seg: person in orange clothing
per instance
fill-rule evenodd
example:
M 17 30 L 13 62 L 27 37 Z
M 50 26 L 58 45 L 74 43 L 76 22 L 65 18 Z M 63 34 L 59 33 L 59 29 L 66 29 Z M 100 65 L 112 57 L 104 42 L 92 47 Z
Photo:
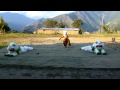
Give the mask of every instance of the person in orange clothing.
M 64 44 L 65 48 L 71 46 L 71 44 L 66 30 L 65 32 L 64 30 L 63 35 L 64 36 L 60 37 L 59 41 L 61 38 L 64 38 L 63 42 L 63 46 Z

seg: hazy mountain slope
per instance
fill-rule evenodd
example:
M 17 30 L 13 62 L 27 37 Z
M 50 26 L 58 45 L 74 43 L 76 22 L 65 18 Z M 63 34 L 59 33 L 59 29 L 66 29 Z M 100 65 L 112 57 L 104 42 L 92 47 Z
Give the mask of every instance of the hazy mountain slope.
M 114 26 L 120 23 L 120 11 L 77 11 L 75 12 L 74 12 L 67 14 L 60 15 L 50 19 L 56 20 L 60 22 L 64 22 L 65 23 L 70 27 L 71 27 L 71 25 L 75 19 L 81 19 L 83 22 L 84 23 L 82 27 L 83 29 L 90 32 L 97 31 L 99 29 L 100 29 L 102 22 L 102 18 L 104 13 L 104 24 L 108 24 L 109 22 L 109 26 L 112 28 L 114 28 Z M 43 24 L 44 20 L 39 19 L 39 23 L 38 21 L 33 22 L 37 24 L 36 25 L 32 23 L 31 24 L 26 26 L 25 28 L 30 27 L 31 27 L 33 31 L 36 30 L 37 27 L 39 27 L 39 28 L 43 26 Z
M 47 19 L 42 18 L 42 19 L 37 20 L 27 25 L 23 28 L 23 30 L 27 30 L 34 31 L 37 29 L 42 27 L 43 26 L 43 22 Z
M 29 18 L 23 15 L 17 13 L 13 13 L 8 12 L 4 13 L 0 13 L 0 15 L 6 22 L 12 30 L 22 31 L 23 30 L 23 26 L 24 27 L 28 24 L 34 21 L 34 19 Z
M 66 23 L 67 26 L 71 27 L 71 23 L 73 23 L 73 20 L 66 14 L 62 14 L 64 15 L 60 15 L 53 18 L 51 19 L 61 22 Z M 69 23 L 68 24 L 68 22 L 69 22 Z
M 106 24 L 108 24 L 111 29 L 113 29 L 117 26 L 120 25 L 119 22 L 120 24 L 120 11 L 114 11 L 107 13 L 105 17 Z

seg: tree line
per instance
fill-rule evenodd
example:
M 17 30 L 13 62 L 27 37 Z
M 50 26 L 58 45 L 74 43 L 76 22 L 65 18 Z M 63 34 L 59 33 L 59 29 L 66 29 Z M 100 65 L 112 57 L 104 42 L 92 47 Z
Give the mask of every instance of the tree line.
M 59 22 L 55 20 L 49 19 L 48 19 L 44 22 L 43 23 L 43 27 L 48 28 L 64 28 L 68 27 L 66 23 L 62 22 Z M 8 25 L 1 16 L 0 18 L 0 33 L 5 33 L 11 31 L 10 27 Z M 72 27 L 80 29 L 79 30 L 79 34 L 81 34 L 85 31 L 82 29 L 82 25 L 84 24 L 82 20 L 80 19 L 76 19 L 76 21 L 75 19 L 71 25 Z M 108 25 L 103 25 L 104 32 L 109 33 L 116 32 L 117 34 L 117 31 L 120 31 L 120 24 L 118 25 L 112 30 L 110 29 Z
M 57 20 L 47 19 L 43 24 L 44 27 L 49 28 L 64 28 L 68 27 L 66 23 L 55 21 Z M 6 23 L 2 17 L 0 17 L 0 33 L 6 33 L 10 31 L 11 30 L 7 23 Z M 74 20 L 73 24 L 72 22 L 72 27 L 77 28 L 79 28 L 79 33 L 82 34 L 83 30 L 82 31 L 81 25 L 83 24 L 82 20 L 78 19 L 76 20 Z
M 43 23 L 44 27 L 49 28 L 62 28 L 69 27 L 63 22 L 59 22 L 55 20 L 49 19 L 48 19 Z M 79 30 L 79 34 L 82 34 L 83 32 L 83 30 L 81 26 L 83 25 L 83 21 L 79 19 L 77 19 L 73 21 L 72 26 L 72 27 L 80 29 Z
M 5 33 L 10 31 L 10 27 L 8 25 L 3 19 L 4 18 L 0 17 L 0 33 Z

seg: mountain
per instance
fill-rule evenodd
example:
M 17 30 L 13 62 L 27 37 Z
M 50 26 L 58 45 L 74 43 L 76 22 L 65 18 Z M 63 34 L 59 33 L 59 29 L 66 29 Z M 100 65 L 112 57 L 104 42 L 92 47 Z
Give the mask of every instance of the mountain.
M 8 25 L 11 29 L 11 30 L 22 31 L 23 31 L 23 27 L 24 27 L 28 24 L 34 22 L 32 21 L 36 21 L 35 20 L 27 17 L 21 14 L 15 13 L 5 12 L 7 13 L 0 13 L 0 18 L 1 16 Z
M 81 19 L 83 22 L 84 23 L 82 27 L 84 30 L 91 31 L 96 30 L 99 26 L 100 21 L 99 23 L 100 19 L 100 16 L 99 18 L 97 13 L 96 15 L 97 12 L 85 11 L 78 11 L 73 13 L 61 15 L 53 18 L 55 20 L 59 21 L 63 19 L 63 18 L 62 16 L 66 17 L 65 16 L 69 17 L 66 19 L 64 18 L 64 22 L 65 20 L 68 26 L 69 24 L 69 27 L 73 27 L 71 25 L 75 19 Z M 97 17 L 97 21 L 96 19 Z
M 114 27 L 120 23 L 120 11 L 75 11 L 77 12 L 73 12 L 68 14 L 64 14 L 57 16 L 53 18 L 50 18 L 59 22 L 63 22 L 66 23 L 69 27 L 73 27 L 71 25 L 75 19 L 81 19 L 83 22 L 82 28 L 86 31 L 93 32 L 93 31 L 97 31 L 99 28 L 100 30 L 100 28 L 102 24 L 102 18 L 104 14 L 104 21 L 103 19 L 104 24 L 109 24 L 109 26 L 111 29 L 116 28 Z M 26 26 L 25 28 L 30 27 L 28 28 L 33 28 L 30 30 L 34 31 L 38 28 L 39 28 L 43 27 L 43 23 L 47 18 L 46 19 L 42 20 L 44 19 L 40 19 L 36 21 L 35 21 L 32 23 Z
M 105 17 L 106 24 L 108 24 L 111 29 L 113 29 L 118 25 L 120 25 L 119 22 L 120 24 L 120 11 L 112 11 L 114 12 L 110 12 L 106 13 L 106 19 Z
M 24 30 L 28 30 L 33 31 L 43 26 L 43 22 L 47 19 L 43 18 L 41 19 L 39 19 L 27 25 L 22 29 Z

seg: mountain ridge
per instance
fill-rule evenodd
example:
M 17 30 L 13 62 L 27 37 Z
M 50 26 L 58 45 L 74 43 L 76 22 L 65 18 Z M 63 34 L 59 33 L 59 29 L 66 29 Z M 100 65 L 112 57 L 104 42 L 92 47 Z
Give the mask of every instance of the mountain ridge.
M 82 28 L 86 31 L 92 32 L 96 31 L 100 29 L 102 24 L 102 18 L 103 14 L 105 15 L 104 18 L 104 24 L 110 23 L 109 26 L 111 29 L 114 29 L 116 24 L 117 26 L 120 22 L 120 11 L 77 11 L 67 14 L 58 15 L 58 16 L 52 18 L 50 18 L 59 22 L 61 21 L 66 23 L 66 26 L 67 24 L 70 28 L 71 26 L 71 25 L 75 19 L 80 19 L 82 20 L 84 24 L 83 23 Z M 39 28 L 42 28 L 38 26 L 40 25 L 38 25 L 36 26 Z M 35 29 L 33 31 L 36 29 L 38 28 L 33 28 Z M 33 27 L 35 27 L 34 25 Z
M 42 28 L 43 26 L 43 22 L 47 20 L 47 19 L 51 19 L 55 20 L 59 22 L 64 22 L 68 27 L 72 27 L 71 25 L 75 19 L 81 19 L 83 22 L 82 28 L 86 31 L 91 32 L 98 31 L 96 30 L 100 29 L 102 21 L 102 17 L 103 13 L 105 15 L 104 18 L 104 24 L 108 24 L 111 29 L 114 29 L 116 25 L 117 26 L 120 22 L 120 11 L 77 11 L 67 14 L 63 14 L 56 16 L 52 18 L 41 18 L 37 20 L 29 18 L 21 14 L 15 13 L 9 13 L 11 12 L 4 13 L 0 13 L 0 17 L 1 15 L 6 22 L 7 22 L 11 29 L 19 31 L 29 30 L 33 32 L 34 31 L 38 29 L 38 28 Z
M 11 29 L 11 30 L 22 31 L 23 31 L 23 28 L 28 24 L 34 22 L 32 21 L 36 21 L 35 20 L 25 16 L 21 14 L 8 12 L 4 12 L 6 13 L 0 13 L 0 18 L 1 16 L 8 25 Z

